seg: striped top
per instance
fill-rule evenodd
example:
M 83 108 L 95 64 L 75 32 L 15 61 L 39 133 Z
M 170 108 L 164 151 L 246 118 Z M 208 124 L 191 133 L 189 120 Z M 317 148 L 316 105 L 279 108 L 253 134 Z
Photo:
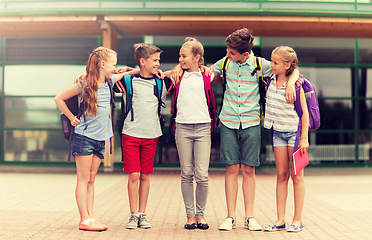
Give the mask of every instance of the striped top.
M 276 83 L 276 77 L 274 74 L 274 78 L 271 82 L 266 95 L 266 109 L 264 121 L 264 128 L 270 129 L 272 128 L 277 131 L 282 132 L 296 132 L 298 127 L 299 118 L 294 108 L 294 104 L 288 104 L 285 99 L 285 95 L 286 83 L 281 86 L 277 88 Z
M 226 81 L 227 83 L 223 101 L 223 107 L 219 117 L 222 123 L 227 127 L 231 129 L 239 129 L 240 125 L 242 125 L 242 129 L 259 125 L 260 121 L 259 116 L 260 112 L 259 99 L 259 89 L 256 75 L 251 75 L 255 68 L 253 50 L 248 58 L 245 62 L 241 64 L 235 61 L 230 61 L 226 73 Z M 265 59 L 261 58 L 264 78 L 270 74 L 271 70 L 270 62 Z M 222 64 L 223 58 L 212 66 L 212 70 L 216 77 L 222 75 Z

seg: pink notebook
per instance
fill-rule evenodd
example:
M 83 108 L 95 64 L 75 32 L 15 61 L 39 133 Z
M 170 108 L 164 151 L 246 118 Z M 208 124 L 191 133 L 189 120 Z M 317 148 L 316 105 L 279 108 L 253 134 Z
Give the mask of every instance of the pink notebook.
M 298 172 L 299 172 L 305 167 L 309 164 L 308 153 L 309 152 L 307 152 L 302 155 L 301 154 L 301 150 L 299 149 L 294 153 L 293 152 L 293 157 L 294 171 L 296 176 Z

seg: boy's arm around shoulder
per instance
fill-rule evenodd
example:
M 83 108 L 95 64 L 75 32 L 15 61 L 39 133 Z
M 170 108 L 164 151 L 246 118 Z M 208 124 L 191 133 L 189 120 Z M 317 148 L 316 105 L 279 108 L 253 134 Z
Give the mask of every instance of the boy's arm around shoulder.
M 286 86 L 285 97 L 288 104 L 293 104 L 296 99 L 295 84 L 298 79 L 299 79 L 299 73 L 298 69 L 295 69 L 289 77 L 289 79 Z
M 302 128 L 301 131 L 301 137 L 299 145 L 299 147 L 301 150 L 301 154 L 305 153 L 307 150 L 309 145 L 308 140 L 309 120 L 309 114 L 307 106 L 305 94 L 303 89 L 301 86 L 300 91 L 300 98 L 302 111 L 303 113 L 301 119 Z

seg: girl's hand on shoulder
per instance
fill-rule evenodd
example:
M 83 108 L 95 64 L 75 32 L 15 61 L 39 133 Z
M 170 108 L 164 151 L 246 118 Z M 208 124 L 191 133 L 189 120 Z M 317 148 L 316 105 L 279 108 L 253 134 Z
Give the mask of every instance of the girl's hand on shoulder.
M 163 78 L 166 76 L 162 70 L 158 69 L 157 72 L 156 76 L 161 79 L 165 79 Z
M 288 84 L 287 84 L 285 92 L 285 98 L 288 104 L 293 104 L 296 99 L 296 94 L 294 85 Z
M 172 69 L 171 74 L 171 75 L 174 80 L 176 84 L 180 81 L 179 80 L 183 73 L 183 70 L 179 64 L 177 66 Z
M 207 76 L 211 75 L 212 71 L 209 67 L 204 66 L 200 66 L 201 72 L 204 72 L 206 76 Z
M 309 146 L 308 139 L 306 138 L 302 138 L 302 136 L 299 144 L 299 148 L 301 149 L 301 155 L 302 155 L 307 152 Z
M 115 74 L 120 74 L 134 70 L 135 69 L 127 66 L 125 66 L 123 67 L 117 68 L 114 73 Z
M 74 84 L 79 82 L 79 81 L 84 79 L 86 77 L 86 73 L 84 73 L 79 75 L 75 78 L 74 83 Z

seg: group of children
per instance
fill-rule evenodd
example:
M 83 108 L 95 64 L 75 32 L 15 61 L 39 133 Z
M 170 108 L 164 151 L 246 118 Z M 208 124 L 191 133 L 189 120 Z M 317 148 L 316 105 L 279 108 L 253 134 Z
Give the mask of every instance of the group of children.
M 226 38 L 227 56 L 230 60 L 225 77 L 226 89 L 223 100 L 223 106 L 219 116 L 215 116 L 209 105 L 209 96 L 204 90 L 212 83 L 222 83 L 222 58 L 210 68 L 204 67 L 204 50 L 202 44 L 194 38 L 188 38 L 179 51 L 179 64 L 172 70 L 164 73 L 159 70 L 161 49 L 150 44 L 140 43 L 135 45 L 135 59 L 140 69 L 123 68 L 116 70 L 117 56 L 114 51 L 101 47 L 94 50 L 88 60 L 85 74 L 79 81 L 56 96 L 55 101 L 60 110 L 68 117 L 75 128 L 72 153 L 75 157 L 77 172 L 76 200 L 80 216 L 79 229 L 90 231 L 104 231 L 108 227 L 96 221 L 93 216 L 94 190 L 94 180 L 105 151 L 105 140 L 113 136 L 110 115 L 110 91 L 108 81 L 112 81 L 114 91 L 123 93 L 127 90 L 124 75 L 131 75 L 132 95 L 130 107 L 123 124 L 122 137 L 122 150 L 124 165 L 124 172 L 128 173 L 128 194 L 131 213 L 127 228 L 150 228 L 151 224 L 146 219 L 146 209 L 150 185 L 149 175 L 154 171 L 153 164 L 158 138 L 162 135 L 160 114 L 163 103 L 166 97 L 169 80 L 175 87 L 178 96 L 174 102 L 175 139 L 181 167 L 181 187 L 187 219 L 184 229 L 206 229 L 210 228 L 204 216 L 208 193 L 208 173 L 211 144 L 211 133 L 216 117 L 221 119 L 221 131 L 220 162 L 226 165 L 225 180 L 225 189 L 227 209 L 227 217 L 220 226 L 219 230 L 230 230 L 236 226 L 236 205 L 238 189 L 238 174 L 241 166 L 243 178 L 242 188 L 244 197 L 245 215 L 244 226 L 250 230 L 263 230 L 254 217 L 253 212 L 255 193 L 255 167 L 259 165 L 260 140 L 261 141 L 259 94 L 254 62 L 253 37 L 248 29 L 243 28 L 234 32 Z M 303 170 L 295 175 L 291 158 L 293 149 L 298 147 L 305 153 L 308 147 L 308 115 L 304 114 L 301 119 L 302 123 L 300 146 L 294 146 L 297 128 L 300 120 L 292 106 L 295 99 L 295 84 L 299 76 L 296 53 L 289 47 L 278 47 L 272 53 L 272 62 L 262 59 L 262 70 L 264 78 L 274 74 L 267 92 L 267 105 L 264 127 L 274 131 L 273 144 L 277 169 L 277 221 L 265 227 L 265 231 L 285 230 L 295 232 L 303 230 L 301 215 L 304 199 L 304 187 Z M 288 182 L 290 175 L 293 179 L 295 204 L 295 213 L 290 227 L 286 228 L 285 215 Z M 69 111 L 64 100 L 76 95 L 85 99 L 86 105 L 85 117 L 78 119 Z M 165 78 L 159 93 L 156 79 L 158 75 Z M 304 94 L 301 90 L 301 105 L 305 114 L 307 112 Z M 194 178 L 197 186 L 194 191 Z

